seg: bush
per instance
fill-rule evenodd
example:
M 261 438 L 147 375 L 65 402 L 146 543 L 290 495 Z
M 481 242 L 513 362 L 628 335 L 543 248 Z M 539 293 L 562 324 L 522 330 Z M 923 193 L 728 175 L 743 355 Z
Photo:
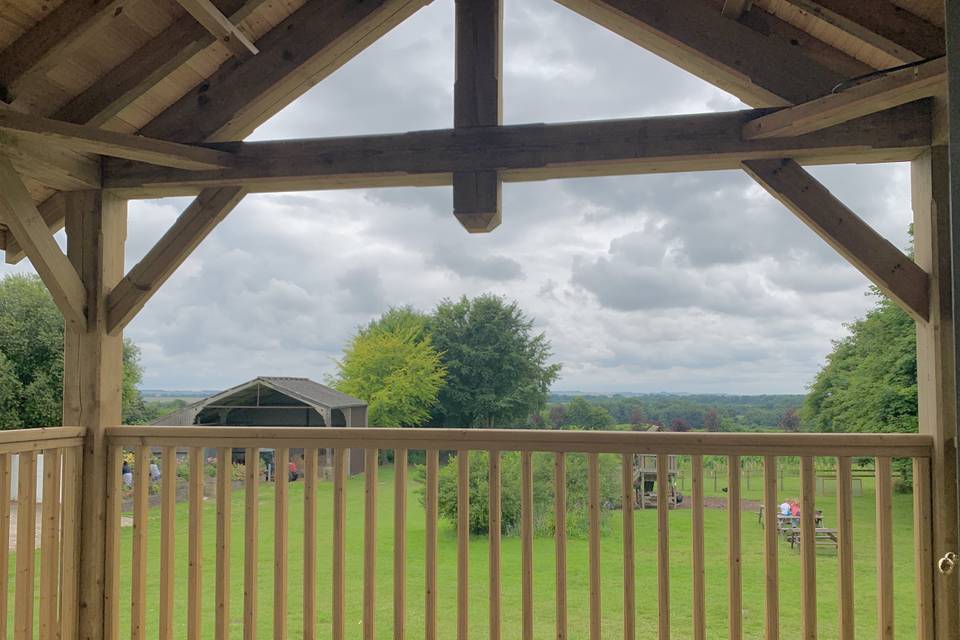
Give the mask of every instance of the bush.
M 566 458 L 567 532 L 569 537 L 586 537 L 588 529 L 588 506 L 587 457 L 582 454 L 568 454 Z M 533 510 L 535 535 L 547 536 L 554 534 L 555 522 L 553 505 L 554 497 L 554 455 L 541 453 L 533 455 Z M 506 535 L 517 535 L 520 527 L 520 453 L 504 451 L 501 455 L 501 532 Z M 489 513 L 488 452 L 475 451 L 470 453 L 470 510 L 469 525 L 471 534 L 482 535 L 488 533 Z M 600 455 L 600 479 L 601 525 L 605 526 L 607 512 L 620 504 L 621 496 L 619 455 Z M 439 479 L 439 513 L 451 523 L 456 523 L 458 463 L 455 456 L 451 456 L 448 464 L 441 469 Z M 419 492 L 423 501 L 423 488 Z

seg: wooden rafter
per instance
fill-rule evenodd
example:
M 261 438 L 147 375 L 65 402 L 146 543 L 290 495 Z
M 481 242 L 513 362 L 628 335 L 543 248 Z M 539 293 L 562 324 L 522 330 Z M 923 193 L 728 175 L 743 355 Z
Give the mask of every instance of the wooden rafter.
M 325 139 L 273 141 L 219 145 L 237 155 L 235 167 L 216 171 L 191 172 L 107 159 L 104 168 L 104 186 L 128 198 L 194 194 L 209 186 L 245 186 L 256 192 L 307 189 L 442 185 L 450 184 L 452 172 L 498 170 L 505 181 L 677 171 L 692 171 L 739 168 L 740 160 L 790 156 L 808 163 L 826 163 L 909 160 L 931 142 L 930 107 L 921 101 L 801 137 L 746 141 L 741 136 L 743 124 L 771 110 L 762 110 L 560 124 L 539 124 L 457 129 Z
M 26 32 L 0 53 L 0 84 L 7 94 L 3 101 L 10 102 L 16 91 L 18 82 L 28 74 L 49 64 L 50 60 L 80 42 L 99 26 L 100 21 L 110 17 L 124 4 L 124 0 L 67 0 L 46 17 Z
M 144 135 L 182 142 L 242 139 L 295 98 L 340 67 L 381 36 L 426 4 L 430 0 L 328 0 L 321 2 L 308 2 L 258 40 L 259 54 L 244 61 L 232 61 L 224 65 L 207 80 L 157 117 L 141 131 Z
M 802 104 L 772 113 L 747 123 L 744 127 L 743 134 L 745 139 L 759 139 L 775 137 L 802 135 L 873 113 L 920 99 L 944 93 L 946 89 L 946 58 L 940 58 L 923 64 L 885 74 L 851 87 Z
M 751 7 L 752 0 L 725 0 L 722 9 L 722 15 L 737 20 Z
M 201 193 L 139 263 L 133 267 L 108 296 L 107 329 L 111 335 L 118 335 L 161 286 L 206 237 L 244 197 L 245 192 L 241 187 L 210 188 Z
M 10 161 L 0 157 L 0 210 L 9 230 L 24 248 L 34 267 L 47 287 L 67 321 L 75 323 L 80 327 L 86 327 L 86 290 L 75 269 L 56 243 L 40 213 L 35 206 L 30 195 Z
M 99 127 L 142 96 L 186 63 L 195 55 L 215 42 L 215 38 L 190 15 L 184 15 L 165 30 L 54 113 L 55 119 Z M 267 0 L 221 0 L 216 4 L 234 25 L 240 23 Z
M 929 318 L 929 275 L 895 246 L 879 234 L 835 197 L 825 187 L 793 160 L 788 159 L 746 160 L 742 167 L 752 177 L 886 294 L 897 302 L 915 319 L 925 321 Z
M 781 0 L 785 10 L 792 9 L 801 15 L 810 17 L 829 28 L 835 29 L 853 38 L 861 44 L 881 52 L 894 61 L 906 63 L 942 55 L 944 50 L 944 34 L 942 29 L 903 9 L 888 1 L 866 2 L 862 0 Z
M 731 93 L 752 106 L 785 106 L 806 101 L 821 95 L 846 78 L 799 52 L 787 41 L 772 34 L 762 34 L 735 20 L 728 19 L 711 6 L 698 0 L 556 0 L 562 4 L 711 83 Z
M 188 13 L 212 35 L 227 46 L 234 56 L 242 58 L 259 53 L 257 48 L 238 27 L 238 26 L 227 17 L 209 0 L 176 0 Z
M 501 0 L 456 0 L 456 76 L 454 96 L 454 124 L 456 128 L 498 125 L 502 124 L 502 34 L 503 9 Z M 501 178 L 496 171 L 475 172 L 454 172 L 453 179 L 454 215 L 470 233 L 490 232 L 501 223 Z
M 52 235 L 64 228 L 66 210 L 65 194 L 73 192 L 57 192 L 40 204 L 37 208 Z M 16 239 L 8 232 L 5 249 L 5 261 L 9 264 L 17 264 L 25 255 Z M 0 215 L 0 223 L 5 223 L 5 219 Z
M 196 170 L 222 168 L 232 165 L 232 156 L 228 153 L 203 147 L 176 143 L 100 129 L 25 114 L 10 110 L 0 110 L 0 129 L 24 135 L 35 144 L 53 141 L 77 151 L 133 160 L 164 166 Z

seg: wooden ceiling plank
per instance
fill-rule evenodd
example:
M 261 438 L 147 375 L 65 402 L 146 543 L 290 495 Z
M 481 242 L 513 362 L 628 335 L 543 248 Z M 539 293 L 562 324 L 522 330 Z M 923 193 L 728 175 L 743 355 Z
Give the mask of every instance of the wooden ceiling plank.
M 76 271 L 55 241 L 30 195 L 9 159 L 0 158 L 0 207 L 4 220 L 12 234 L 24 248 L 34 267 L 47 287 L 67 321 L 75 323 L 82 328 L 86 327 L 85 311 L 87 299 L 86 289 Z
M 122 11 L 124 0 L 67 0 L 0 53 L 0 98 L 9 103 L 14 98 L 19 81 L 29 74 L 50 65 L 51 60 L 80 43 L 96 29 L 101 21 Z
M 130 198 L 193 194 L 208 186 L 245 186 L 256 192 L 292 190 L 450 184 L 451 174 L 460 171 L 500 171 L 504 181 L 679 171 L 736 169 L 744 159 L 794 157 L 806 162 L 901 161 L 911 159 L 931 143 L 930 104 L 919 101 L 800 137 L 762 140 L 742 140 L 742 125 L 772 110 L 763 110 L 558 124 L 539 124 L 451 129 L 398 134 L 243 143 L 216 145 L 236 154 L 235 167 L 216 171 L 190 172 L 109 159 L 104 162 L 104 187 Z
M 0 129 L 26 135 L 44 141 L 54 141 L 80 152 L 86 152 L 177 168 L 197 170 L 221 168 L 232 165 L 232 154 L 208 148 L 171 142 L 116 132 L 39 117 L 3 109 L 0 113 Z
M 183 15 L 157 37 L 149 42 L 53 114 L 54 119 L 95 126 L 101 126 L 130 105 L 186 63 L 196 54 L 216 42 L 216 38 L 212 35 L 190 15 Z M 240 23 L 267 0 L 221 0 L 218 5 L 234 24 Z
M 112 335 L 117 335 L 130 322 L 162 285 L 212 231 L 242 199 L 246 192 L 242 187 L 205 189 L 150 250 L 129 272 L 109 294 L 107 302 L 107 330 Z
M 141 133 L 158 138 L 183 142 L 242 139 L 270 117 L 430 1 L 426 0 L 328 0 L 321 2 L 308 2 L 258 40 L 259 54 L 244 61 L 230 61 L 142 129 Z
M 944 51 L 945 41 L 943 30 L 915 15 L 887 1 L 865 2 L 861 0 L 783 0 L 813 18 L 833 27 L 903 63 L 913 62 L 941 55 Z
M 748 160 L 743 163 L 745 171 L 824 240 L 915 319 L 926 321 L 929 317 L 929 275 L 894 245 L 878 233 L 835 197 L 825 187 L 793 160 L 787 159 Z
M 740 18 L 743 14 L 749 10 L 753 0 L 725 0 L 721 12 L 723 16 L 736 20 Z
M 455 60 L 456 77 L 454 95 L 454 126 L 458 128 L 498 125 L 502 124 L 502 41 L 503 13 L 502 0 L 457 0 L 455 6 L 456 51 Z M 501 179 L 496 171 L 458 172 L 453 174 L 453 187 L 454 215 L 469 233 L 487 233 L 498 227 L 502 220 Z
M 938 59 L 913 67 L 892 72 L 821 98 L 763 116 L 744 125 L 743 136 L 746 140 L 802 135 L 916 100 L 944 93 L 946 89 L 946 58 Z
M 241 59 L 259 53 L 258 49 L 240 30 L 237 25 L 228 18 L 209 0 L 176 0 L 191 16 L 213 36 L 225 44 L 234 56 Z
M 807 101 L 823 94 L 845 78 L 799 52 L 787 42 L 772 34 L 764 35 L 737 21 L 725 18 L 720 11 L 699 0 L 556 0 L 565 6 L 632 41 L 673 63 L 731 93 L 752 106 L 786 106 Z

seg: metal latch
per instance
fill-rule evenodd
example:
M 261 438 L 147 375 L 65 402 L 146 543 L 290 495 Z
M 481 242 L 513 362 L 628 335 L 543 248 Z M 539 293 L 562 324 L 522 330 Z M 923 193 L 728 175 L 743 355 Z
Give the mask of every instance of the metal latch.
M 938 562 L 938 570 L 943 575 L 950 575 L 954 570 L 957 564 L 958 558 L 957 554 L 953 552 L 948 552 Z

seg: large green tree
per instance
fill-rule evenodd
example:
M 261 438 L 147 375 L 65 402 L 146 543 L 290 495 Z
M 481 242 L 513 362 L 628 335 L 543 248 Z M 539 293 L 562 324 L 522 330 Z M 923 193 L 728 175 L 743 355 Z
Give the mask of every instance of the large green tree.
M 369 422 L 375 426 L 419 426 L 427 420 L 444 383 L 445 371 L 439 354 L 419 324 L 404 322 L 375 322 L 359 331 L 346 348 L 342 359 L 337 363 L 338 373 L 332 384 L 339 390 L 368 402 Z
M 881 296 L 876 306 L 861 319 L 849 325 L 850 335 L 836 342 L 823 368 L 817 373 L 801 410 L 802 422 L 807 429 L 826 432 L 917 432 L 916 336 L 914 321 L 894 303 Z
M 456 301 L 444 300 L 436 308 L 429 326 L 435 347 L 442 352 L 447 369 L 447 384 L 441 391 L 435 421 L 442 425 L 470 427 L 476 426 L 491 427 L 522 421 L 545 406 L 548 390 L 559 374 L 561 364 L 548 364 L 551 353 L 550 343 L 543 333 L 534 334 L 532 320 L 523 313 L 516 302 L 507 302 L 503 297 L 487 294 L 471 299 L 464 296 Z
M 59 425 L 62 419 L 63 356 L 64 328 L 62 316 L 38 276 L 13 274 L 0 279 L 0 429 Z M 143 401 L 136 387 L 142 377 L 142 370 L 139 364 L 139 349 L 130 341 L 125 339 L 123 353 L 124 368 L 123 385 L 123 421 L 133 423 L 143 420 Z

